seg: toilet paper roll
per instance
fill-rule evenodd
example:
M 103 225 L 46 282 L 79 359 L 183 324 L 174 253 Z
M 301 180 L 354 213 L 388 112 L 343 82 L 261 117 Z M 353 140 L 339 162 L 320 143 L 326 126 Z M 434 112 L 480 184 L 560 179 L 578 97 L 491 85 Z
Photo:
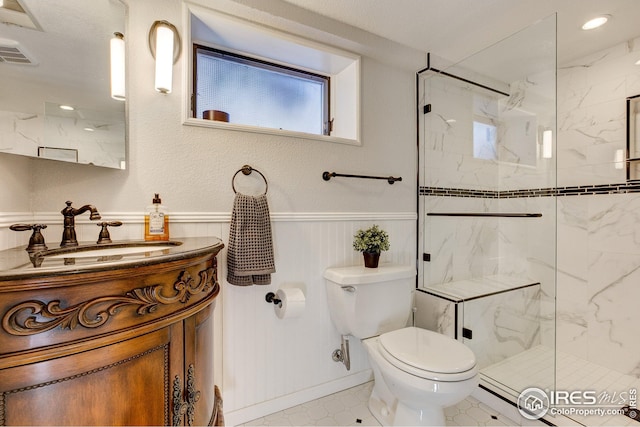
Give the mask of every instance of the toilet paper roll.
M 292 318 L 300 316 L 303 312 L 305 308 L 305 296 L 301 289 L 297 288 L 287 288 L 283 289 L 278 289 L 276 293 L 276 298 L 280 300 L 281 304 L 275 304 L 274 309 L 276 316 L 281 319 L 286 318 Z

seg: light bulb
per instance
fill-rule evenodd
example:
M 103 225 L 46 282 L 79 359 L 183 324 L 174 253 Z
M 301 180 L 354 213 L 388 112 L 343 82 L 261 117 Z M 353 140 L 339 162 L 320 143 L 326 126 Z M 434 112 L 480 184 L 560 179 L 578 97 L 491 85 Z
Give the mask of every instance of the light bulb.
M 597 28 L 605 24 L 608 20 L 608 16 L 604 15 L 592 19 L 586 22 L 582 27 L 583 30 L 589 30 Z
M 170 93 L 172 89 L 172 73 L 173 63 L 174 41 L 174 34 L 172 29 L 165 25 L 161 24 L 156 27 L 156 40 L 155 53 L 156 57 L 155 80 L 155 89 L 162 93 Z
M 111 76 L 111 97 L 114 99 L 124 101 L 126 96 L 125 87 L 125 44 L 124 37 L 121 33 L 116 32 L 110 42 Z

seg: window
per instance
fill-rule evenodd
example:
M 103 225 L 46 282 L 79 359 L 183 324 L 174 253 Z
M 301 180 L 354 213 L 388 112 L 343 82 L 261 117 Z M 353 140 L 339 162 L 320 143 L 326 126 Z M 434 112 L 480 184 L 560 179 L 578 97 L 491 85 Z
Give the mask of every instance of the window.
M 475 158 L 490 160 L 497 160 L 497 129 L 495 125 L 490 122 L 490 120 L 482 118 L 476 118 L 473 123 L 473 149 Z
M 329 77 L 221 50 L 194 44 L 194 55 L 195 61 L 193 110 L 195 118 L 202 118 L 205 110 L 218 110 L 227 114 L 230 123 L 301 132 L 319 135 L 329 135 Z
M 354 145 L 360 145 L 360 56 L 310 39 L 306 33 L 303 37 L 296 36 L 299 23 L 285 20 L 277 24 L 283 26 L 284 32 L 273 26 L 268 27 L 254 20 L 250 13 L 253 9 L 240 8 L 231 15 L 225 12 L 185 2 L 185 10 L 188 15 L 188 60 L 184 62 L 186 81 L 183 115 L 185 125 L 274 135 Z M 218 120 L 203 119 L 204 110 Z

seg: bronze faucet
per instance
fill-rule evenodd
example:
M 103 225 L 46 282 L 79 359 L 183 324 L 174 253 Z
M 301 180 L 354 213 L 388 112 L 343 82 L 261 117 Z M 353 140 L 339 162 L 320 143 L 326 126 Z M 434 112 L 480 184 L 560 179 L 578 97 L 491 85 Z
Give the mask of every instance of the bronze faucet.
M 61 212 L 64 217 L 64 228 L 62 238 L 61 247 L 77 246 L 78 244 L 75 229 L 75 216 L 82 214 L 88 210 L 91 212 L 90 217 L 91 220 L 97 220 L 102 218 L 95 207 L 91 205 L 85 205 L 78 209 L 71 207 L 72 201 L 66 201 L 66 207 Z
M 29 243 L 26 250 L 30 254 L 40 251 L 46 251 L 48 248 L 45 243 L 45 240 L 40 230 L 47 228 L 47 224 L 12 224 L 9 228 L 15 231 L 21 231 L 34 230 L 29 240 Z

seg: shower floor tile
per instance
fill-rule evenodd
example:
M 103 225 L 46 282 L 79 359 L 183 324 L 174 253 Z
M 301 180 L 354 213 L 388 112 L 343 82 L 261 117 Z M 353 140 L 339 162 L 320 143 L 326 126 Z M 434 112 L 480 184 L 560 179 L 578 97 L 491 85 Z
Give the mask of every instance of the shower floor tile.
M 620 399 L 628 396 L 631 389 L 640 390 L 640 379 L 629 375 L 625 375 L 602 366 L 568 354 L 558 352 L 555 362 L 557 369 L 556 389 L 563 391 L 595 391 L 598 404 L 594 406 L 606 409 L 618 409 L 625 405 Z M 481 370 L 482 377 L 487 383 L 502 389 L 511 389 L 511 395 L 516 396 L 521 391 L 531 387 L 535 387 L 545 390 L 552 389 L 554 374 L 554 351 L 546 346 L 537 346 L 531 349 L 511 357 Z M 640 423 L 623 415 L 589 415 L 567 414 L 568 418 L 587 426 L 603 426 L 608 425 L 640 427 Z M 576 409 L 589 409 L 589 406 L 576 406 Z M 601 397 L 602 393 L 606 393 L 609 397 L 609 403 L 606 396 Z
M 381 426 L 367 408 L 367 402 L 373 386 L 373 381 L 361 385 L 260 418 L 244 424 L 244 426 L 312 426 L 316 425 L 327 426 Z M 455 406 L 445 409 L 446 426 L 513 426 L 517 424 L 472 397 L 469 397 Z

